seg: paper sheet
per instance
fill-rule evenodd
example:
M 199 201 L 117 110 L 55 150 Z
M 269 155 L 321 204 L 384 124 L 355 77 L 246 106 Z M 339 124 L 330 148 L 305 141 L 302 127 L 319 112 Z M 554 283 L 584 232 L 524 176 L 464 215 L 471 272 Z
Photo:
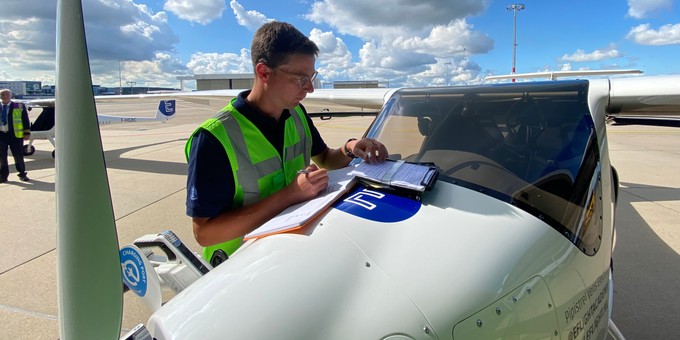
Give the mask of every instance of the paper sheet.
M 329 171 L 329 183 L 328 188 L 317 197 L 308 201 L 299 203 L 288 208 L 261 226 L 244 237 L 245 240 L 285 231 L 295 229 L 311 219 L 318 213 L 322 211 L 333 203 L 338 197 L 344 193 L 354 177 L 351 173 L 352 167 Z

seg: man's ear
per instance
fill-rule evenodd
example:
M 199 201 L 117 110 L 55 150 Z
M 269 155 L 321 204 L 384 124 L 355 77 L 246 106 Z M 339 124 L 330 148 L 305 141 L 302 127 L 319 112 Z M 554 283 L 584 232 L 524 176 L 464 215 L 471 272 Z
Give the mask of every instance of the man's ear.
M 255 67 L 255 73 L 258 79 L 262 80 L 265 84 L 266 83 L 268 82 L 268 78 L 271 72 L 271 70 L 268 66 L 263 63 L 258 63 Z

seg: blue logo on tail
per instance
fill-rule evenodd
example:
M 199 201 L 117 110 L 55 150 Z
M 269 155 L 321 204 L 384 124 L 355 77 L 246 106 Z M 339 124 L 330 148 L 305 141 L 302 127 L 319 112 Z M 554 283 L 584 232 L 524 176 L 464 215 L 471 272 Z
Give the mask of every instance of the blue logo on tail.
M 169 117 L 175 114 L 175 100 L 161 100 L 159 104 L 158 110 L 164 115 L 168 117 Z

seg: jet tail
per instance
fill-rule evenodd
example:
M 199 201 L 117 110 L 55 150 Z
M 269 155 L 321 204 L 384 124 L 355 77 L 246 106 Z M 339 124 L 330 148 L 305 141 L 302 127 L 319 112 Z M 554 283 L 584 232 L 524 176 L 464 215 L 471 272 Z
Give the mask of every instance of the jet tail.
M 176 104 L 175 100 L 160 100 L 155 119 L 160 120 L 168 120 L 173 119 L 176 111 L 175 103 Z

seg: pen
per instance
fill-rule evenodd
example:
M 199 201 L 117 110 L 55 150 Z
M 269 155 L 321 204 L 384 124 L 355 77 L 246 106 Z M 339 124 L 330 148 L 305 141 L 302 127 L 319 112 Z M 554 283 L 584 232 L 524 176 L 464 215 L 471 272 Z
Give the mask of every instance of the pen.
M 301 169 L 296 172 L 299 174 L 308 174 L 311 172 L 307 169 Z

